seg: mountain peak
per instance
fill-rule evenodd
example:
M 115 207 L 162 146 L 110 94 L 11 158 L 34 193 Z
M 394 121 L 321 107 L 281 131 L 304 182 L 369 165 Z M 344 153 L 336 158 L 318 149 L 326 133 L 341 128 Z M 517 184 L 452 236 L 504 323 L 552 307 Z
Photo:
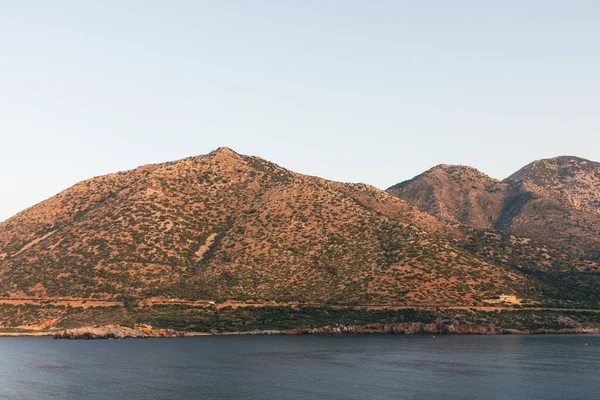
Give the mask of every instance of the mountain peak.
M 544 161 L 548 161 L 561 163 L 568 162 L 582 162 L 586 163 L 591 161 L 580 157 L 568 155 L 561 155 L 563 156 L 558 156 L 550 158 L 544 159 L 541 160 Z
M 593 175 L 597 175 L 600 170 L 600 163 L 574 156 L 559 156 L 551 158 L 537 160 L 527 165 L 507 178 L 506 180 L 526 181 L 530 181 L 541 186 L 555 185 L 559 181 L 571 180 L 575 175 L 591 173 Z
M 477 170 L 474 168 L 466 165 L 456 164 L 451 164 L 441 163 L 431 168 L 431 170 L 440 169 L 445 170 L 460 169 L 464 169 Z
M 239 154 L 230 148 L 225 146 L 224 146 L 222 146 L 211 152 L 211 154 Z
M 467 177 L 481 179 L 493 179 L 484 173 L 473 167 L 465 165 L 445 164 L 440 164 L 425 172 L 429 173 L 437 171 L 441 171 L 445 174 L 451 176 L 463 177 Z
M 408 203 L 424 210 L 440 219 L 454 223 L 461 222 L 474 226 L 487 229 L 492 227 L 490 216 L 496 213 L 501 206 L 497 198 L 497 191 L 492 189 L 499 182 L 471 166 L 440 164 L 421 174 L 407 181 L 402 182 L 389 188 L 389 193 L 404 200 Z
M 567 155 L 562 155 L 564 156 L 559 156 L 537 160 L 534 161 L 527 165 L 526 167 L 530 165 L 545 165 L 568 166 L 575 167 L 579 166 L 583 166 L 588 164 L 592 164 L 595 162 L 580 157 Z
M 219 148 L 211 152 L 207 155 L 208 159 L 212 161 L 222 165 L 226 165 L 232 168 L 237 167 L 241 167 L 246 164 L 246 156 L 238 153 L 228 147 L 219 147 Z

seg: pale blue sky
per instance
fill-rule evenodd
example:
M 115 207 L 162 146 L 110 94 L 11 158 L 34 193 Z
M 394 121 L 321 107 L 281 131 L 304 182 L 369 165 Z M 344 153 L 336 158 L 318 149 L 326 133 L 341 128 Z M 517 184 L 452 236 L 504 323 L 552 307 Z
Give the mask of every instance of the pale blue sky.
M 265 1 L 54 1 L 0 0 L 0 221 L 84 179 L 141 165 L 206 153 L 220 146 L 265 158 L 296 171 L 342 181 L 361 181 L 385 188 L 440 163 L 470 164 L 497 178 L 502 178 L 534 159 L 569 154 L 600 161 L 600 1 L 566 1 L 379 1 L 375 0 Z

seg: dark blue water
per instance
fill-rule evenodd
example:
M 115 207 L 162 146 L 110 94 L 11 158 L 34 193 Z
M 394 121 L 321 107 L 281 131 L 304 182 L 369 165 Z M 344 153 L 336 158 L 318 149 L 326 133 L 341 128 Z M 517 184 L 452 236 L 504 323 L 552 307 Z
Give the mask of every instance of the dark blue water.
M 48 338 L 0 338 L 0 399 L 133 399 L 337 399 L 600 399 L 600 336 L 416 336 L 271 336 L 207 337 L 139 340 L 59 341 Z

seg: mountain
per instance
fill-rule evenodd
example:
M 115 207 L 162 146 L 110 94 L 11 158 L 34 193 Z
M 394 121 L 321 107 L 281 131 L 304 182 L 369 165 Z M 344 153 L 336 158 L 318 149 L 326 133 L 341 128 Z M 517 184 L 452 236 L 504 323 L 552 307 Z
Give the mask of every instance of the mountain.
M 562 156 L 533 162 L 502 181 L 496 180 L 470 167 L 440 165 L 412 179 L 390 187 L 387 192 L 445 221 L 466 225 L 478 229 L 495 229 L 535 239 L 574 255 L 592 260 L 600 260 L 600 163 L 579 158 Z
M 412 179 L 390 187 L 387 191 L 392 194 L 412 204 L 445 221 L 465 224 L 478 229 L 494 229 L 495 222 L 502 210 L 502 200 L 505 188 L 496 180 L 471 167 L 441 164 Z
M 289 301 L 347 304 L 381 303 L 440 304 L 479 304 L 502 293 L 512 293 L 533 301 L 572 300 L 572 293 L 563 296 L 555 281 L 519 270 L 510 261 L 488 256 L 499 245 L 487 236 L 475 238 L 385 192 L 368 185 L 340 183 L 295 173 L 257 157 L 241 155 L 225 147 L 209 154 L 97 177 L 80 183 L 0 224 L 0 295 L 9 298 L 61 299 L 68 298 L 111 300 L 173 298 L 192 300 Z M 523 255 L 541 257 L 543 249 L 533 246 L 525 252 L 522 242 L 510 240 L 521 265 L 535 265 L 535 270 L 561 270 L 556 260 L 538 266 Z M 485 194 L 489 192 L 481 174 L 468 170 L 475 178 L 468 184 Z M 591 267 L 576 258 L 566 268 L 573 274 Z M 467 180 L 451 167 L 442 168 L 453 171 L 451 179 L 436 171 L 437 179 Z M 471 199 L 477 212 L 488 207 L 475 196 Z M 455 187 L 465 197 L 471 195 Z
M 527 167 L 507 182 L 498 182 L 468 167 L 439 166 L 388 193 L 365 184 L 340 183 L 292 172 L 258 157 L 241 155 L 225 147 L 207 154 L 88 179 L 0 223 L 0 334 L 37 334 L 87 326 L 119 324 L 134 329 L 169 329 L 192 332 L 233 332 L 277 329 L 292 332 L 600 332 L 600 314 L 587 309 L 600 307 L 600 266 L 591 259 L 583 259 L 565 245 L 560 248 L 511 232 L 544 224 L 544 218 L 559 218 L 561 214 L 547 210 L 541 219 L 528 216 L 550 203 L 566 207 L 573 214 L 592 215 L 595 205 L 592 177 L 579 166 L 574 171 L 542 173 L 540 166 Z M 520 305 L 498 304 L 499 295 L 511 295 L 523 301 Z M 509 198 L 520 190 L 526 190 L 523 200 Z M 413 194 L 404 201 L 394 196 L 404 191 Z M 510 229 L 496 230 L 508 220 Z

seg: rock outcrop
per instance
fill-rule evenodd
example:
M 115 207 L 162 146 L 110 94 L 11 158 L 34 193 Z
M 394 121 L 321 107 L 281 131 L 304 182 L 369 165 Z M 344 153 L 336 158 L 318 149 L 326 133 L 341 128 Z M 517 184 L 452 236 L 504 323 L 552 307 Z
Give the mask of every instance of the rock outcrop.
M 116 325 L 108 325 L 100 327 L 85 327 L 65 330 L 54 335 L 54 339 L 114 339 L 137 338 L 155 338 L 178 337 L 186 336 L 189 334 L 168 329 L 154 329 L 148 326 L 136 326 L 132 328 Z

